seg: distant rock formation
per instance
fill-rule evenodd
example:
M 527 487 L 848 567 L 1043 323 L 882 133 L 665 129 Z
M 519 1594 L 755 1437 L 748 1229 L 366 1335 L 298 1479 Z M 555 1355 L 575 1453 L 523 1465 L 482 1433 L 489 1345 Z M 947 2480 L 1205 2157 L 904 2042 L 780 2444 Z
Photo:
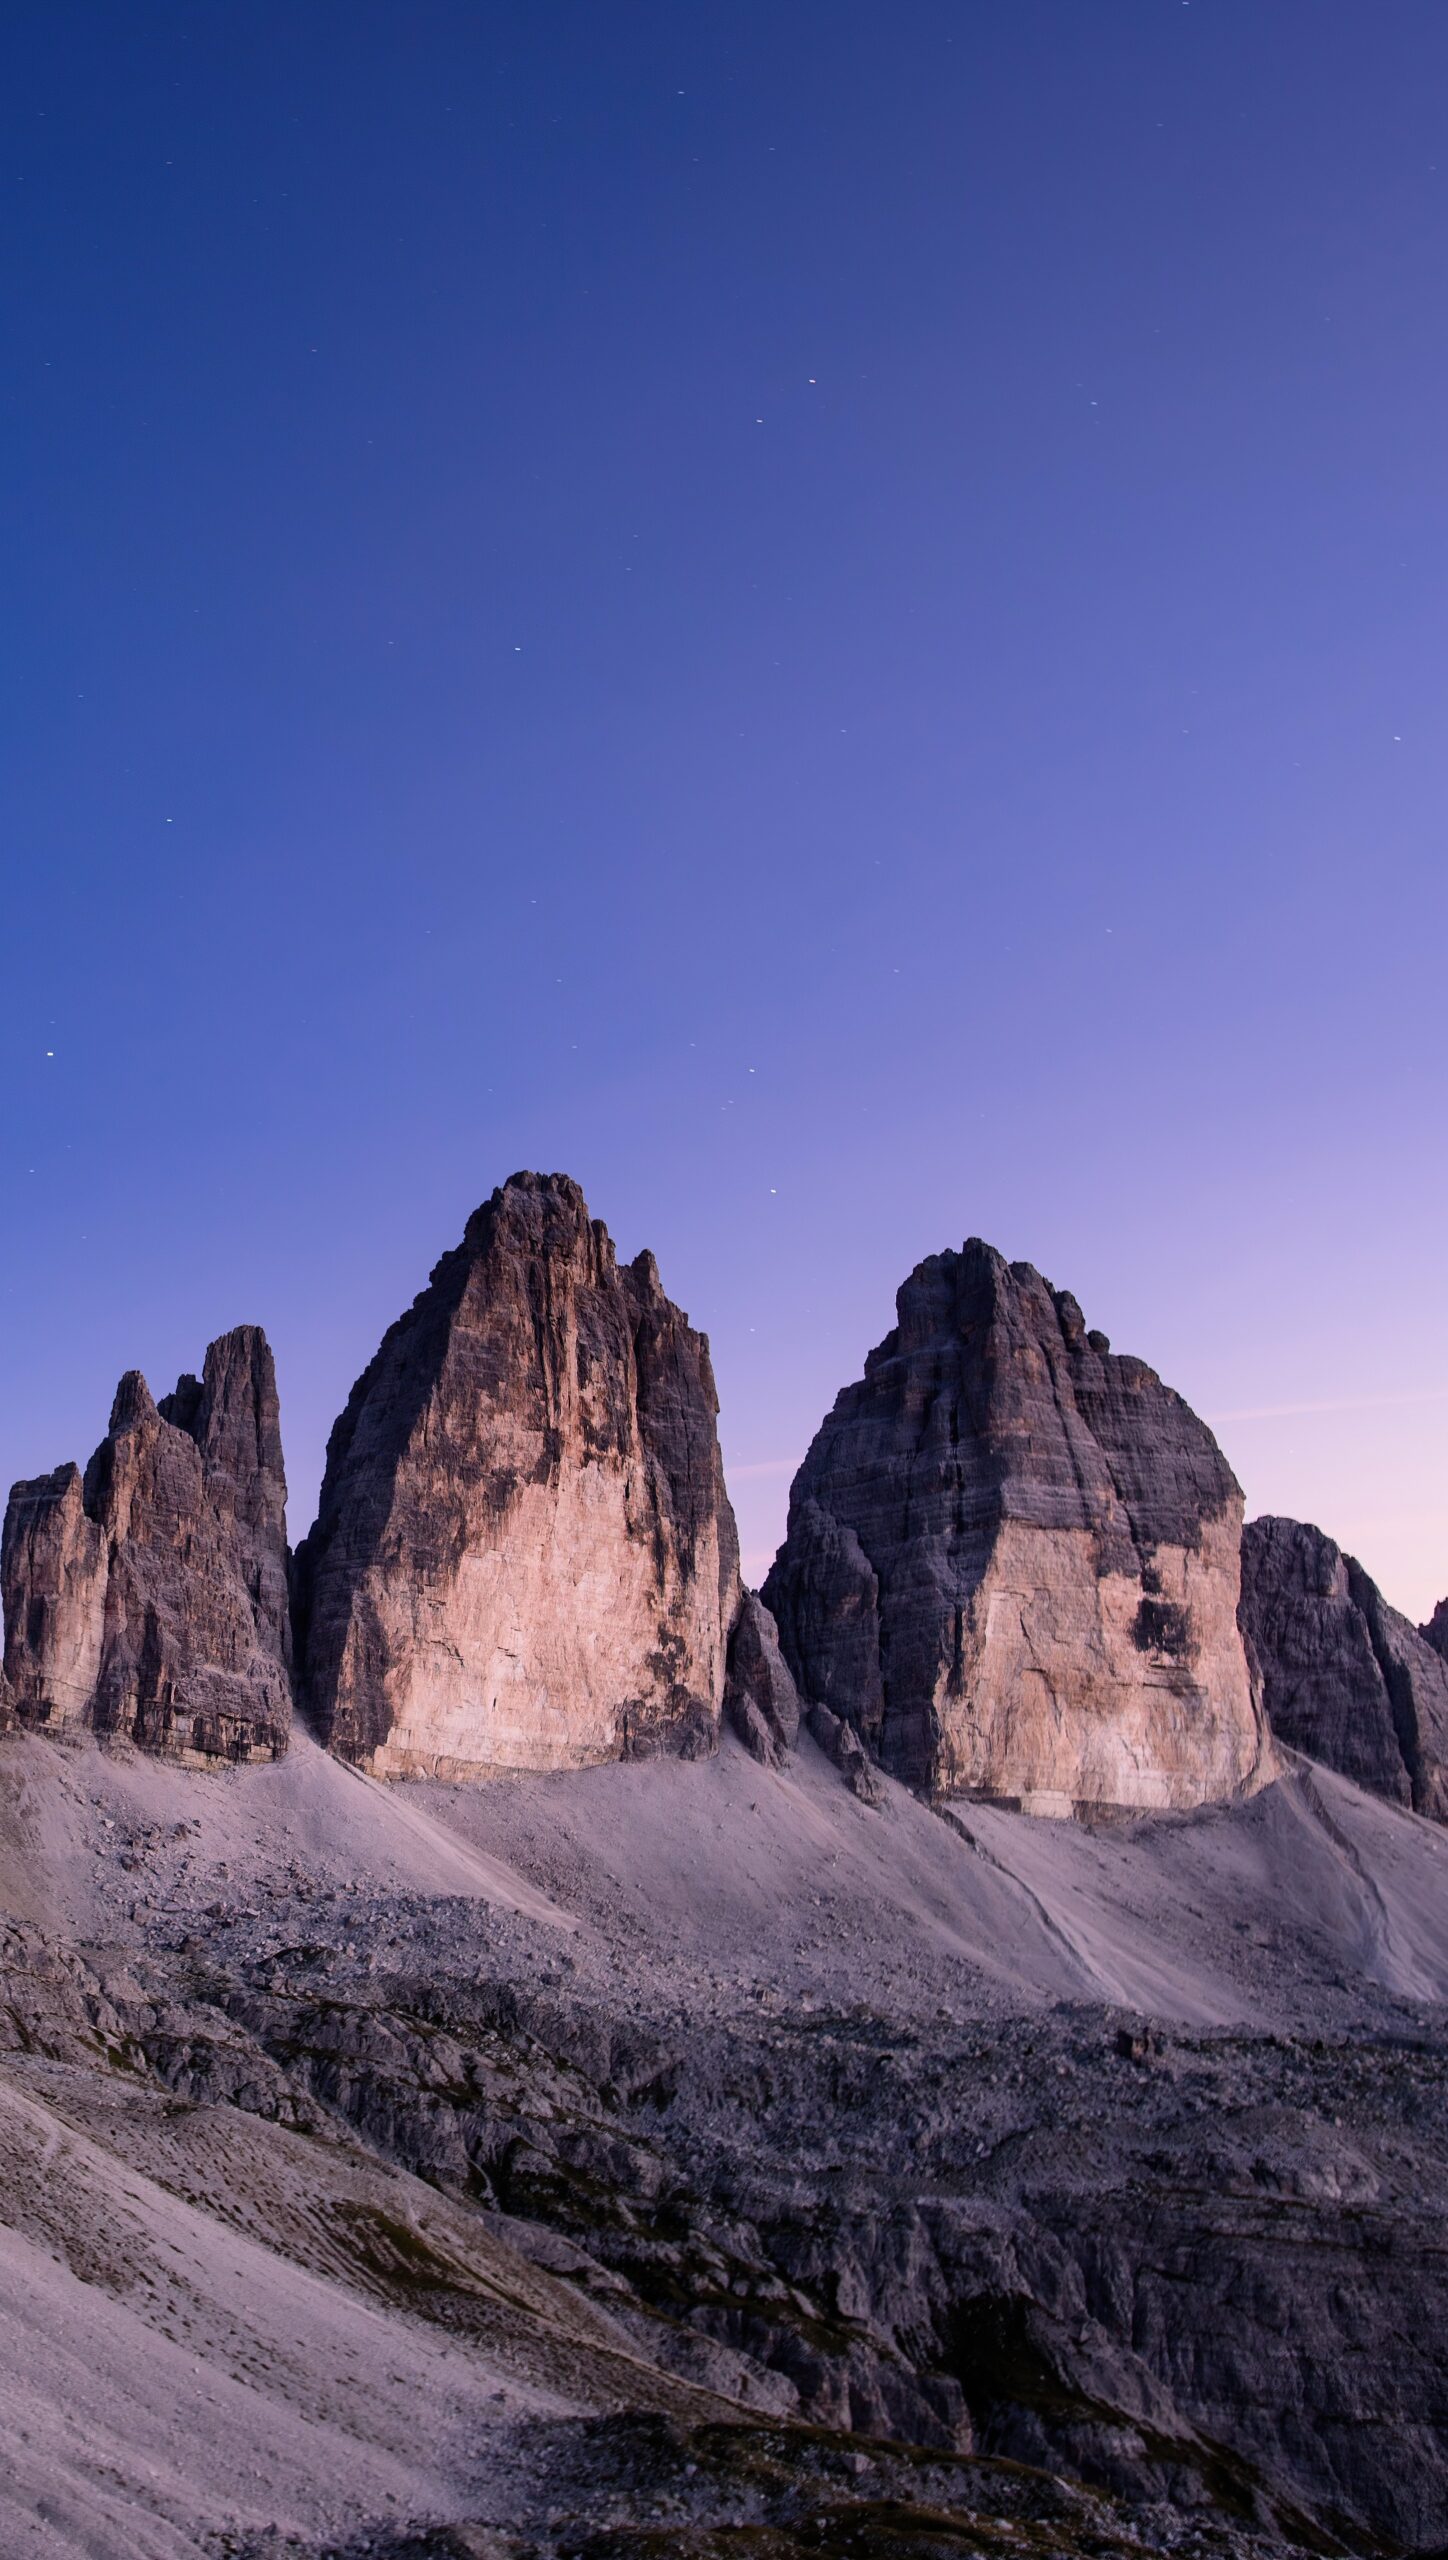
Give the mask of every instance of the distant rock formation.
M 1087 1330 L 1075 1299 L 976 1239 L 921 1263 L 898 1294 L 896 1329 L 868 1356 L 863 1380 L 843 1390 L 793 1482 L 787 1536 L 762 1592 L 803 1700 L 849 1722 L 888 1772 L 934 1795 L 979 1794 L 1058 1814 L 1080 1806 L 1187 1808 L 1247 1791 L 1273 1773 L 1270 1746 L 1237 1624 L 1242 1494 L 1210 1432 L 1152 1370 Z
M 52 1731 L 94 1729 L 188 1761 L 270 1759 L 287 1748 L 291 1705 L 284 1479 L 273 1358 L 261 1331 L 243 1326 L 209 1346 L 201 1380 L 187 1374 L 158 1407 L 138 1371 L 121 1379 L 107 1433 L 82 1476 L 74 1463 L 12 1488 L 2 1534 L 7 1673 L 17 1720 Z
M 342 1756 L 382 1774 L 468 1778 L 507 1768 L 566 1768 L 663 1750 L 691 1756 L 714 1747 L 724 1692 L 727 1636 L 739 1602 L 738 1543 L 716 1436 L 717 1401 L 706 1341 L 663 1293 L 651 1254 L 621 1269 L 607 1232 L 566 1177 L 517 1174 L 477 1211 L 410 1310 L 389 1330 L 331 1434 L 317 1524 L 297 1556 L 296 1587 L 306 1703 L 319 1734 Z
M 1448 1665 L 1407 1619 L 1389 1606 L 1363 1567 L 1314 1526 L 1270 1515 L 1248 1523 L 1243 1536 L 1241 1624 L 1262 1672 L 1266 1708 L 1273 1731 L 1282 1742 L 1336 1769 L 1365 1788 L 1441 1821 L 1448 1818 Z
M 742 1597 L 728 1646 L 725 1709 L 730 1724 L 752 1754 L 765 1765 L 776 1766 L 795 1748 L 800 1720 L 800 1705 L 795 1683 L 781 1655 L 774 1620 L 756 1593 L 746 1592 Z
M 1448 1596 L 1438 1602 L 1430 1618 L 1419 1631 L 1426 1642 L 1444 1659 L 1448 1661 Z

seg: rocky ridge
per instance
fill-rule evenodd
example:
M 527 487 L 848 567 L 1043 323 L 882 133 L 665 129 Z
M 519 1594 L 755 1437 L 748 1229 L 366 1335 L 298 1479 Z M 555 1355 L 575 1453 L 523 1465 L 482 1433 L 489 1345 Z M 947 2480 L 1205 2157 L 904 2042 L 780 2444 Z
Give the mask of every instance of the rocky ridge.
M 5 1668 L 14 1719 L 55 1732 L 81 1729 L 133 1739 L 151 1749 L 200 1762 L 274 1758 L 287 1749 L 291 1704 L 284 1477 L 274 1370 L 265 1336 L 244 1326 L 210 1344 L 200 1380 L 188 1373 L 158 1406 L 138 1371 L 120 1380 L 107 1432 L 83 1474 L 73 1463 L 11 1489 L 0 1561 L 6 1624 Z
M 713 1748 L 724 1696 L 727 1639 L 739 1603 L 738 1547 L 716 1436 L 717 1400 L 706 1342 L 665 1295 L 651 1254 L 620 1268 L 610 1238 L 567 1177 L 518 1174 L 491 1196 L 361 1376 L 331 1437 L 317 1523 L 296 1557 L 302 1689 L 310 1719 L 335 1751 L 380 1775 L 471 1777 L 504 1768 L 567 1768 L 662 1750 L 690 1755 Z
M 898 1294 L 896 1327 L 867 1358 L 863 1380 L 841 1392 L 793 1481 L 786 1539 L 763 1588 L 801 1697 L 849 1724 L 888 1771 L 935 1796 L 985 1794 L 1057 1814 L 1082 1806 L 1169 1810 L 1226 1798 L 1261 1784 L 1273 1769 L 1270 1746 L 1237 1624 L 1242 1494 L 1211 1433 L 1143 1361 L 1113 1354 L 1069 1295 L 975 1239 L 920 1264 Z
M 1315 1526 L 1270 1514 L 1248 1523 L 1243 1533 L 1241 1622 L 1250 1650 L 1261 1671 L 1271 1727 L 1280 1740 L 1390 1800 L 1441 1821 L 1448 1820 L 1448 1665 L 1421 1632 L 1388 1604 L 1365 1569 Z

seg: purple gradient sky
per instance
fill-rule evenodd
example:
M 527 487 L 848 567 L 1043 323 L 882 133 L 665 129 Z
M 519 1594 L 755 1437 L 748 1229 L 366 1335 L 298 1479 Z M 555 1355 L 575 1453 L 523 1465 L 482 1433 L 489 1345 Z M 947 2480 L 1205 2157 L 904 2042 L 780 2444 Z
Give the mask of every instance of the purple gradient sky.
M 1448 11 L 1439 0 L 883 0 L 154 7 L 36 0 L 6 16 L 3 288 L 6 844 L 0 1467 L 6 1479 L 90 1450 L 124 1366 L 167 1384 L 222 1327 L 260 1319 L 278 1349 L 296 1534 L 310 1519 L 326 1431 L 356 1372 L 478 1198 L 520 1163 L 574 1171 L 626 1254 L 651 1243 L 669 1289 L 712 1334 L 746 1554 L 763 1571 L 796 1458 L 920 1255 L 975 1231 L 1043 1268 L 1216 1421 L 1251 1505 L 1319 1519 L 1417 1616 L 1448 1586 L 1444 829 L 1448 795 Z

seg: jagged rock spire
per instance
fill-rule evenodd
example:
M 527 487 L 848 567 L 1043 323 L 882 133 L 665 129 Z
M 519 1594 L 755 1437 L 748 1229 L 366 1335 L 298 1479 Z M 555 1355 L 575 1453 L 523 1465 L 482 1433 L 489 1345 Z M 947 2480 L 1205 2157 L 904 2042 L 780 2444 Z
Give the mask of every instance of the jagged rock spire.
M 84 1728 L 131 1737 L 143 1746 L 188 1759 L 275 1757 L 286 1749 L 291 1705 L 284 1481 L 273 1357 L 260 1329 L 243 1326 L 211 1343 L 201 1382 L 186 1376 L 158 1408 L 140 1372 L 127 1372 L 117 1390 L 108 1431 L 82 1475 L 74 1463 L 12 1488 L 4 1525 L 5 1668 L 19 1721 L 53 1730 Z
M 1247 1524 L 1243 1539 L 1242 1625 L 1263 1677 L 1267 1713 L 1279 1739 L 1381 1795 L 1441 1820 L 1448 1819 L 1448 1667 L 1424 1635 L 1388 1604 L 1364 1568 L 1314 1525 L 1266 1515 Z
M 659 1750 L 691 1754 L 713 1747 L 723 1695 L 726 1641 L 739 1599 L 737 1539 L 718 1452 L 715 1393 L 707 1343 L 665 1295 L 651 1254 L 620 1269 L 609 1236 L 567 1177 L 516 1174 L 481 1207 L 361 1376 L 331 1437 L 317 1523 L 296 1560 L 305 1702 L 318 1732 L 341 1754 L 382 1774 L 479 1775 L 501 1767 L 567 1767 Z

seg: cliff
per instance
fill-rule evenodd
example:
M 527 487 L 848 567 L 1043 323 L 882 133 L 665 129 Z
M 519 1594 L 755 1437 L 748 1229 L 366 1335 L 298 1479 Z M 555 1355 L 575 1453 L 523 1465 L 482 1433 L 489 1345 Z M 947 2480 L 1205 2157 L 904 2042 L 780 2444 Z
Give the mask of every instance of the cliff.
M 1278 1738 L 1390 1800 L 1441 1820 L 1448 1819 L 1448 1665 L 1406 1618 L 1391 1608 L 1363 1567 L 1316 1527 L 1281 1517 L 1263 1517 L 1248 1524 L 1243 1538 L 1242 1625 L 1262 1672 L 1266 1710 Z
M 121 1379 L 107 1433 L 82 1474 L 73 1463 L 11 1489 L 0 1564 L 6 1623 L 5 1667 L 18 1721 L 53 1731 L 92 1728 L 186 1760 L 274 1758 L 286 1750 L 291 1707 L 283 1464 L 273 1360 L 262 1332 L 245 1326 L 212 1342 L 200 1380 L 187 1374 L 158 1407 L 138 1371 Z
M 922 1262 L 898 1294 L 896 1327 L 866 1360 L 864 1379 L 842 1391 L 793 1481 L 787 1536 L 763 1590 L 802 1698 L 848 1720 L 887 1770 L 928 1793 L 1015 1799 L 1034 1811 L 1064 1813 L 1079 1805 L 1177 1809 L 1233 1796 L 1271 1775 L 1270 1749 L 1236 1620 L 1242 1495 L 1211 1433 L 1143 1361 L 1112 1354 L 1104 1335 L 1087 1332 L 1076 1300 L 977 1240 Z
M 620 1269 L 607 1232 L 566 1177 L 518 1174 L 491 1196 L 362 1374 L 331 1437 L 317 1523 L 296 1560 L 306 1702 L 317 1731 L 343 1756 L 385 1775 L 477 1776 L 501 1768 L 565 1768 L 663 1750 L 694 1755 L 714 1746 L 723 1696 L 727 1639 L 739 1598 L 737 1541 L 716 1438 L 717 1401 L 706 1342 L 664 1294 L 650 1254 Z

